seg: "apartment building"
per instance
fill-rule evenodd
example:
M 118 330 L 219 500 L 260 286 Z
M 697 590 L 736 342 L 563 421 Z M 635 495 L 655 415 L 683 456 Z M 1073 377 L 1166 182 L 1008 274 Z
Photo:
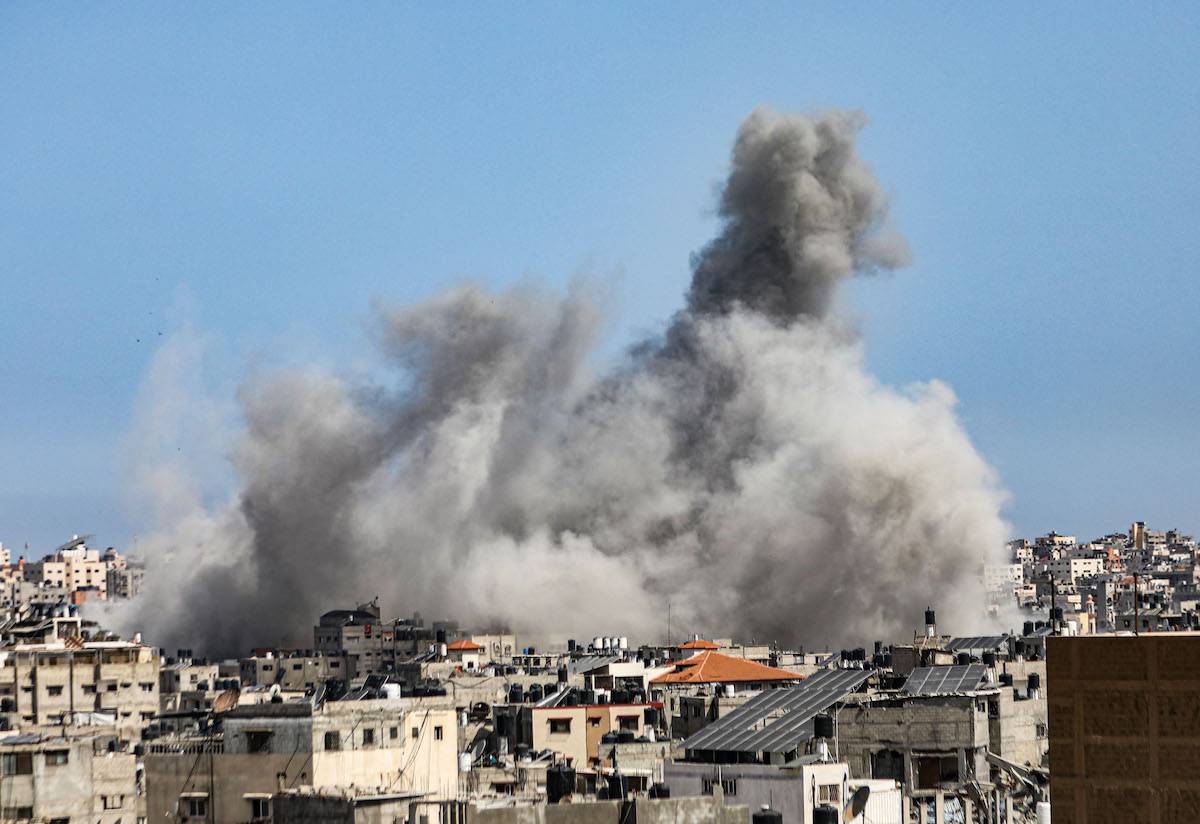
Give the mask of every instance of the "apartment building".
M 341 787 L 377 788 L 381 792 L 421 792 L 429 799 L 454 797 L 458 789 L 457 754 L 457 716 L 454 709 L 420 706 L 406 699 L 327 702 L 318 708 L 306 702 L 269 703 L 234 708 L 222 716 L 222 733 L 201 737 L 160 739 L 148 745 L 145 762 L 149 822 L 212 821 L 237 822 L 270 820 L 272 796 L 280 791 L 309 787 L 317 790 Z
M 70 733 L 38 731 L 10 735 L 0 739 L 0 817 L 5 821 L 66 822 L 94 822 L 98 824 L 131 824 L 145 816 L 146 810 L 134 754 L 117 746 L 116 731 L 96 731 L 89 729 L 74 729 Z
M 126 740 L 137 740 L 159 709 L 160 677 L 159 657 L 154 649 L 137 643 L 121 641 L 81 641 L 77 637 L 43 643 L 12 646 L 0 650 L 0 715 L 9 726 L 70 724 L 77 715 L 97 713 L 111 717 L 119 735 Z

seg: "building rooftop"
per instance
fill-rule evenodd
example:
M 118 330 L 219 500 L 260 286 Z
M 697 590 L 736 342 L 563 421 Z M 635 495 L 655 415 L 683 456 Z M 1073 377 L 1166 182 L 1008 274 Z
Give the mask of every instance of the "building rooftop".
M 678 649 L 685 650 L 716 650 L 720 648 L 715 642 L 702 639 L 694 639 L 680 645 Z
M 684 660 L 676 662 L 672 671 L 659 676 L 650 682 L 656 685 L 771 682 L 800 681 L 805 677 L 797 673 L 764 665 L 746 659 L 737 658 L 706 650 Z
M 469 640 L 465 639 L 461 639 L 450 643 L 446 646 L 448 651 L 475 651 L 484 649 L 484 647 Z

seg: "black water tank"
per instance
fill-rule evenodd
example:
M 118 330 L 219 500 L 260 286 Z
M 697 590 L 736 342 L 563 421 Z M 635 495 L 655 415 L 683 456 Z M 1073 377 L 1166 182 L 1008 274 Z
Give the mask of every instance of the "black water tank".
M 571 690 L 566 696 L 564 700 L 565 707 L 566 706 L 574 707 L 579 705 L 579 696 L 576 690 Z
M 885 653 L 882 657 L 881 666 L 885 668 L 890 668 L 892 665 L 892 653 Z
M 1027 685 L 1029 690 L 1036 690 L 1040 689 L 1040 675 L 1037 673 L 1029 673 Z
M 439 644 L 443 644 L 447 642 L 447 634 L 445 629 L 437 629 L 435 632 L 435 641 Z
M 614 772 L 608 776 L 607 784 L 608 788 L 608 799 L 624 800 L 630 791 L 630 784 L 629 777 L 618 772 Z
M 1013 684 L 1013 677 L 1011 673 L 1001 673 L 999 677 L 999 681 L 1001 685 L 1011 687 Z
M 658 728 L 659 718 L 658 709 L 655 707 L 647 707 L 644 711 L 644 722 L 647 727 L 654 728 Z
M 511 735 L 512 725 L 512 716 L 506 713 L 501 713 L 496 716 L 495 730 L 498 736 L 502 738 L 507 738 Z
M 866 652 L 865 648 L 860 647 L 853 650 L 852 651 L 853 660 L 858 661 L 866 661 Z
M 877 656 L 881 655 L 883 651 L 883 642 L 880 640 L 876 640 L 874 643 L 874 654 Z
M 935 611 L 931 608 L 927 608 L 924 614 L 925 618 L 925 625 L 928 626 L 935 625 L 936 621 L 935 616 Z
M 614 690 L 610 693 L 611 697 L 611 702 L 614 704 L 627 704 L 630 700 L 629 693 L 624 690 Z
M 557 681 L 561 684 L 568 682 L 569 676 L 569 672 L 567 667 L 563 666 L 558 668 L 557 673 Z
M 765 805 L 752 815 L 752 824 L 783 824 L 783 817 L 781 813 Z
M 561 799 L 574 793 L 575 789 L 575 770 L 565 764 L 556 764 L 547 770 L 547 799 L 549 803 L 558 803 Z
M 1027 636 L 1032 635 L 1035 630 L 1035 625 L 1033 621 L 1025 621 L 1023 625 L 1023 635 Z
M 575 652 L 577 647 L 576 639 L 568 639 L 568 643 L 567 646 L 568 652 Z
M 996 653 L 991 651 L 987 651 L 982 654 L 982 663 L 989 668 L 994 668 L 996 664 Z
M 826 805 L 822 805 L 815 808 L 813 812 L 813 824 L 838 824 L 839 818 L 839 812 L 836 808 Z
M 636 741 L 636 733 L 632 730 L 621 730 L 617 733 L 618 737 L 618 743 L 632 743 Z
M 1064 619 L 1064 613 L 1062 607 L 1055 607 L 1051 609 L 1051 621 L 1055 621 L 1062 622 Z
M 956 664 L 962 666 L 969 665 L 971 657 L 969 653 L 965 652 L 959 652 L 956 657 Z
M 509 695 L 509 703 L 523 703 L 525 699 L 524 689 L 518 684 L 514 684 L 510 686 Z
M 618 743 L 619 737 L 618 733 L 615 731 L 610 731 L 601 736 L 601 744 L 613 744 Z
M 813 721 L 814 737 L 820 739 L 832 740 L 834 737 L 834 724 L 832 716 L 825 714 L 818 714 Z
M 1035 622 L 1035 629 L 1041 629 L 1046 626 L 1046 622 L 1039 620 Z
M 527 691 L 527 700 L 532 703 L 536 703 L 541 701 L 543 697 L 543 691 L 541 685 L 537 684 L 532 684 Z
M 1025 655 L 1026 651 L 1026 645 L 1024 641 L 1019 638 L 1015 643 L 1014 650 L 1016 656 L 1021 657 Z

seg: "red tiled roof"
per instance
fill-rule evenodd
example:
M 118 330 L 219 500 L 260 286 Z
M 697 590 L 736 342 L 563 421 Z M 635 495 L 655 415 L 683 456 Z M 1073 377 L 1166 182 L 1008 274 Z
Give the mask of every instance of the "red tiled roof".
M 666 685 L 671 684 L 733 683 L 796 681 L 804 680 L 800 674 L 764 665 L 742 658 L 737 658 L 706 650 L 675 664 L 675 669 L 652 680 L 652 684 Z
M 695 639 L 680 645 L 678 649 L 687 650 L 715 650 L 721 648 L 717 644 L 711 641 L 700 639 Z
M 447 645 L 447 651 L 472 651 L 485 649 L 484 647 L 469 640 L 464 639 L 453 642 Z

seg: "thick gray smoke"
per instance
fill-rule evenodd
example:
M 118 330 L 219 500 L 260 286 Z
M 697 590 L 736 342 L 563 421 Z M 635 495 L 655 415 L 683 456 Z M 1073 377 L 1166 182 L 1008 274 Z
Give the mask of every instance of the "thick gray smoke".
M 141 545 L 152 564 L 144 596 L 124 621 L 155 643 L 233 655 L 262 643 L 307 643 L 318 614 L 379 595 L 388 614 L 452 615 L 469 624 L 505 624 L 522 633 L 621 632 L 650 641 L 663 638 L 668 600 L 677 630 L 784 642 L 839 643 L 908 635 L 929 603 L 964 631 L 981 623 L 979 565 L 1004 539 L 1001 489 L 955 419 L 953 393 L 937 381 L 899 391 L 881 385 L 865 371 L 860 345 L 835 313 L 837 284 L 855 274 L 906 263 L 907 245 L 886 229 L 887 200 L 853 145 L 860 118 L 839 112 L 804 118 L 758 110 L 740 127 L 720 205 L 724 231 L 697 255 L 686 304 L 661 339 L 644 342 L 607 375 L 590 369 L 601 318 L 583 286 L 564 296 L 526 285 L 496 294 L 464 286 L 422 305 L 381 312 L 378 341 L 394 372 L 370 386 L 324 371 L 293 371 L 253 382 L 241 393 L 245 427 L 232 452 L 240 491 L 227 507 L 172 506 L 167 525 Z

